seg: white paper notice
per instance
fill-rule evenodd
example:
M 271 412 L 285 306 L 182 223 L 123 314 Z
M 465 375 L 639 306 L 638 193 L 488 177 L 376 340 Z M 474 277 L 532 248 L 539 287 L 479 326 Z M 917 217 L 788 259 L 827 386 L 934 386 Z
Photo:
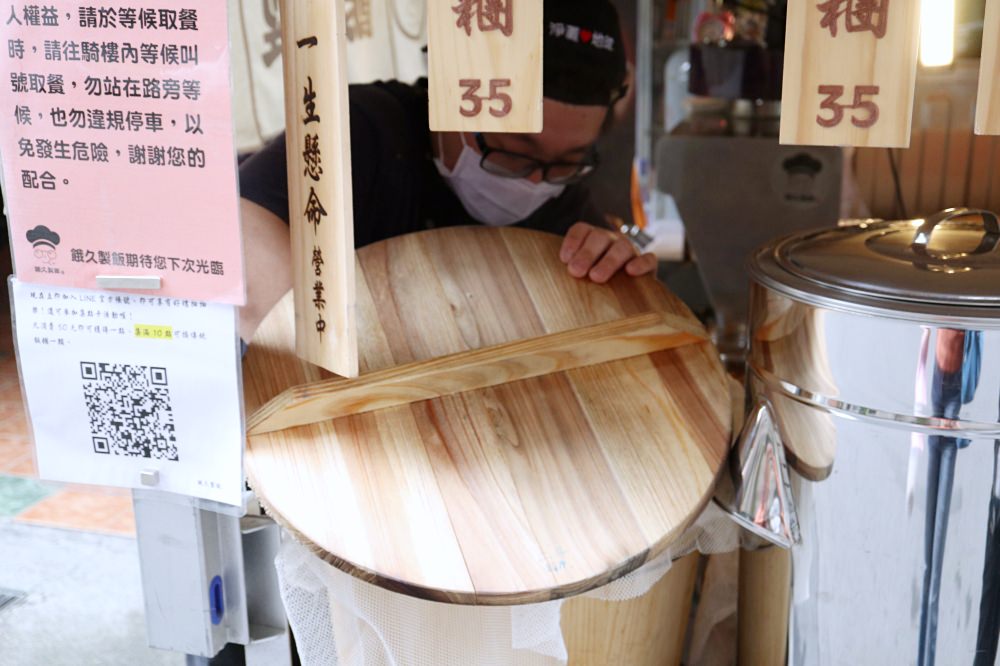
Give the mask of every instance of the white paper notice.
M 156 489 L 240 506 L 243 494 L 242 452 L 244 443 L 235 308 L 230 305 L 27 284 L 10 278 L 19 366 L 35 442 L 39 476 L 44 479 L 119 487 Z M 141 482 L 143 473 L 158 480 L 152 487 Z

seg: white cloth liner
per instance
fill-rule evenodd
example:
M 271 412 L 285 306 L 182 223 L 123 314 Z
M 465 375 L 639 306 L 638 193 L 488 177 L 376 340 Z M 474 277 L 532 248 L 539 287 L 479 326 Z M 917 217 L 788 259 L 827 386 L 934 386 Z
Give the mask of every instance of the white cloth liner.
M 303 666 L 451 666 L 484 665 L 553 666 L 567 662 L 567 653 L 560 626 L 562 600 L 526 605 L 490 607 L 448 604 L 427 601 L 392 592 L 364 582 L 328 564 L 291 539 L 282 548 L 276 560 L 282 597 Z M 711 501 L 696 522 L 667 550 L 637 570 L 612 583 L 589 592 L 584 596 L 609 601 L 623 601 L 644 595 L 667 573 L 673 560 L 697 550 L 703 553 L 730 552 L 740 547 L 740 529 Z

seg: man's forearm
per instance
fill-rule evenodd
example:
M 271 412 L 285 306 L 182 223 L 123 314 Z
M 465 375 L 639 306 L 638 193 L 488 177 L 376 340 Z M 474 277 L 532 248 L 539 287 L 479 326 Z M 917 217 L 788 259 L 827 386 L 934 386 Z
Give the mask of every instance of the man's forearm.
M 292 274 L 290 239 L 288 226 L 279 218 L 266 209 L 245 199 L 241 199 L 240 204 L 247 287 L 247 304 L 239 312 L 239 331 L 243 340 L 249 342 L 260 323 L 278 300 L 282 298 L 292 286 Z

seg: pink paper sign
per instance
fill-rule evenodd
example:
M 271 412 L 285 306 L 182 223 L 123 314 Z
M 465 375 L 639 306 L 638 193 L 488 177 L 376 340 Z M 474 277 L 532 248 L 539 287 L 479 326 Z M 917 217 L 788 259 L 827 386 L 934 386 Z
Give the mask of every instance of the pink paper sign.
M 0 118 L 0 149 L 16 273 L 21 281 L 94 289 L 97 276 L 158 276 L 162 285 L 155 295 L 243 304 L 245 300 L 232 124 L 226 2 L 125 0 L 108 3 L 51 0 L 39 3 L 0 2 Z

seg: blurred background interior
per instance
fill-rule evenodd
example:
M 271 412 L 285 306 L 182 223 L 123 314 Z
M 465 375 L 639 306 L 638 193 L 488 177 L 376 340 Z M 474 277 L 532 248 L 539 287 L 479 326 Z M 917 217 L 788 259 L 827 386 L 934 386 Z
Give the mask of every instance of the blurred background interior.
M 713 327 L 720 350 L 739 364 L 747 283 L 741 260 L 752 247 L 783 233 L 867 217 L 891 219 L 918 217 L 955 205 L 1000 210 L 1000 137 L 974 137 L 973 122 L 985 0 L 923 0 L 923 29 L 910 148 L 897 150 L 796 147 L 778 145 L 786 0 L 616 0 L 631 45 L 634 85 L 618 110 L 619 122 L 601 144 L 602 166 L 590 184 L 600 205 L 630 230 L 640 228 L 661 260 L 659 276 Z M 18 387 L 5 290 L 0 349 L 0 528 L 13 551 L 5 552 L 6 576 L 0 576 L 0 610 L 7 603 L 21 606 L 0 615 L 0 655 L 14 643 L 38 651 L 24 663 L 59 663 L 59 642 L 72 643 L 74 663 L 89 663 L 86 635 L 119 641 L 116 651 L 138 663 L 176 663 L 175 655 L 147 653 L 143 631 L 131 504 L 127 494 L 37 483 Z M 229 0 L 237 149 L 248 154 L 284 128 L 281 50 L 277 0 Z M 352 83 L 394 78 L 410 82 L 426 74 L 426 0 L 348 0 L 349 75 Z M 60 612 L 73 613 L 59 636 L 30 636 L 6 630 L 30 625 L 27 615 L 49 618 L 37 624 L 43 631 Z M 114 579 L 119 605 L 94 604 Z M 38 563 L 35 553 L 54 539 L 66 547 L 46 549 L 48 560 Z M 6 241 L 0 257 L 5 276 L 12 272 Z
M 836 223 L 838 219 L 918 217 L 953 205 L 1000 209 L 1000 138 L 973 136 L 973 122 L 985 0 L 923 0 L 921 49 L 910 148 L 895 150 L 868 148 L 850 150 L 780 147 L 778 141 L 786 0 L 615 0 L 625 26 L 633 68 L 631 92 L 618 109 L 619 122 L 601 144 L 602 167 L 590 182 L 599 206 L 624 224 L 641 226 L 654 240 L 648 247 L 662 259 L 660 276 L 705 320 L 716 325 L 720 346 L 739 348 L 744 276 L 735 257 L 781 233 Z M 237 149 L 247 155 L 283 129 L 284 117 L 278 0 L 229 0 Z M 426 75 L 426 0 L 345 0 L 348 14 L 348 74 L 355 83 L 386 79 L 412 81 Z M 730 247 L 718 247 L 719 229 L 742 231 Z

